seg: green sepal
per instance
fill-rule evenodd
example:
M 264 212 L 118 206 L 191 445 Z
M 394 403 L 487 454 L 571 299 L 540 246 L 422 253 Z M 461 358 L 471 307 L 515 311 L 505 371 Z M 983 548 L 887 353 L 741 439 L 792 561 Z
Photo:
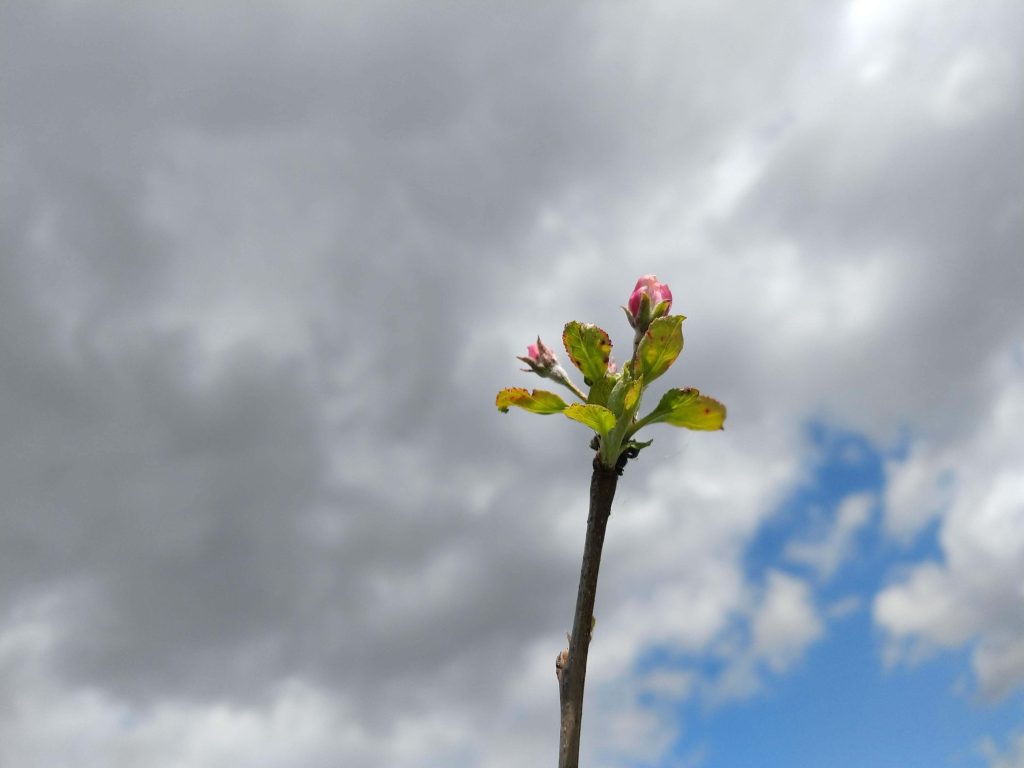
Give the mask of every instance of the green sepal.
M 667 313 L 671 305 L 671 300 L 666 300 L 661 302 L 654 307 L 651 314 L 655 317 L 659 317 L 667 315 Z
M 563 333 L 563 343 L 570 360 L 582 373 L 587 384 L 591 385 L 601 380 L 607 371 L 612 344 L 609 335 L 596 325 L 571 321 L 565 325 Z
M 591 404 L 571 404 L 563 412 L 566 417 L 579 422 L 591 428 L 604 438 L 615 426 L 616 418 L 612 412 L 603 406 Z
M 533 413 L 548 415 L 564 411 L 568 405 L 559 396 L 546 390 L 536 389 L 530 392 L 523 388 L 512 387 L 501 390 L 496 397 L 496 406 L 502 413 L 507 413 L 510 406 L 516 406 Z
M 662 423 L 695 430 L 723 430 L 726 416 L 726 407 L 720 402 L 710 397 L 702 395 L 696 388 L 676 389 L 667 391 L 656 408 L 637 424 Z
M 654 319 L 645 333 L 637 349 L 636 364 L 643 379 L 648 383 L 665 373 L 679 355 L 683 347 L 682 323 L 686 318 L 681 315 L 672 315 Z

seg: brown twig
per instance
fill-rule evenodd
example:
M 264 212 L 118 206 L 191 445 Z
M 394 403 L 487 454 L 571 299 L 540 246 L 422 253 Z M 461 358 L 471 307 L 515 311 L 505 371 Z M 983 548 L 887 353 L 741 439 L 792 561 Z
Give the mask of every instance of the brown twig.
M 561 725 L 558 768 L 578 768 L 582 712 L 588 651 L 594 622 L 593 614 L 601 555 L 607 523 L 618 480 L 618 470 L 605 467 L 595 457 L 590 493 L 590 508 L 573 627 L 568 649 L 559 654 L 555 664 L 559 684 Z

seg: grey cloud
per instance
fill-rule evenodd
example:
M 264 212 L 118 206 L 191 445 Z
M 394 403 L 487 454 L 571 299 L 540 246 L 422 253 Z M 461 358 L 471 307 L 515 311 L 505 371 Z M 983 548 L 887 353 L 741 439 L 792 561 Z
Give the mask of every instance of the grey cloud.
M 167 697 L 250 700 L 291 674 L 316 680 L 359 701 L 366 719 L 383 729 L 396 703 L 483 705 L 513 677 L 527 640 L 562 630 L 573 605 L 575 558 L 553 542 L 551 498 L 579 506 L 583 526 L 588 455 L 584 430 L 493 410 L 494 389 L 527 382 L 500 337 L 511 324 L 549 339 L 571 317 L 608 323 L 623 347 L 629 338 L 607 295 L 614 277 L 627 289 L 639 258 L 686 275 L 697 260 L 719 270 L 735 252 L 781 234 L 831 263 L 886 245 L 908 246 L 925 281 L 893 318 L 905 322 L 894 348 L 929 339 L 908 362 L 883 354 L 904 405 L 921 369 L 948 374 L 946 339 L 958 361 L 979 361 L 1020 325 L 1011 297 L 1017 220 L 1006 210 L 1020 183 L 998 152 L 1009 140 L 1015 103 L 975 124 L 944 132 L 882 116 L 844 131 L 854 115 L 893 105 L 867 98 L 814 121 L 801 113 L 808 73 L 827 59 L 840 22 L 797 3 L 735 13 L 688 9 L 668 18 L 615 5 L 407 4 L 213 4 L 202 7 L 6 2 L 0 86 L 13 115 L 4 125 L 0 406 L 4 484 L 0 611 L 7 614 L 46 589 L 70 589 L 80 598 L 60 647 L 61 674 L 143 702 Z M 722 293 L 716 304 L 698 295 L 684 381 L 721 396 L 749 423 L 763 416 L 773 395 L 765 337 Z M 668 189 L 683 203 L 701 204 L 708 170 L 738 136 L 756 136 L 770 161 L 760 181 L 731 216 L 701 225 L 722 252 L 696 255 L 686 237 L 633 254 L 618 252 L 638 207 Z M 978 322 L 965 330 L 944 314 L 963 289 Z M 570 233 L 543 230 L 543 214 L 579 220 L 582 256 Z M 720 546 L 728 554 L 757 526 L 750 522 Z M 539 308 L 533 293 L 557 292 L 560 306 Z M 641 488 L 649 470 L 640 462 L 628 481 Z M 857 173 L 832 176 L 837 155 Z M 990 340 L 975 350 L 970 335 L 980 331 Z M 872 335 L 863 348 L 878 351 L 885 340 Z M 954 392 L 980 386 L 965 376 Z
M 853 73 L 833 86 L 835 107 L 793 129 L 751 192 L 730 219 L 730 234 L 751 244 L 782 237 L 796 244 L 808 264 L 879 259 L 891 264 L 892 283 L 884 289 L 889 295 L 878 307 L 884 314 L 855 354 L 849 354 L 826 386 L 837 387 L 842 382 L 879 398 L 874 402 L 858 400 L 842 416 L 853 421 L 870 411 L 929 423 L 938 435 L 960 434 L 979 418 L 992 391 L 975 373 L 991 364 L 993 355 L 1018 336 L 1024 324 L 1017 297 L 1024 273 L 1018 250 L 1024 224 L 1019 212 L 1024 192 L 1020 171 L 1024 149 L 1018 137 L 1022 105 L 1019 69 L 1006 65 L 1019 45 L 1020 29 L 1010 4 L 958 9 L 960 36 L 940 35 L 911 42 L 884 85 L 859 82 Z M 957 62 L 981 50 L 992 69 L 986 76 L 1006 85 L 1005 97 L 990 105 L 978 105 L 956 119 L 942 115 L 938 97 Z M 921 23 L 935 25 L 939 17 L 926 12 Z M 864 423 L 875 431 L 878 421 L 868 414 Z M 902 394 L 912 390 L 917 395 L 909 401 Z M 864 296 L 865 305 L 879 297 Z
M 44 370 L 28 370 L 37 387 L 11 404 L 26 422 L 7 431 L 7 506 L 4 562 L 15 570 L 4 584 L 17 591 L 75 579 L 98 590 L 96 610 L 85 610 L 68 651 L 68 663 L 106 679 L 132 678 L 187 679 L 173 658 L 184 648 L 224 653 L 226 647 L 277 622 L 299 584 L 293 563 L 302 553 L 289 518 L 314 502 L 321 467 L 316 428 L 301 385 L 286 371 L 255 367 L 240 359 L 230 380 L 211 392 L 192 392 L 180 382 L 188 367 L 183 355 L 151 341 L 150 354 L 61 366 L 51 376 L 74 382 L 54 390 Z

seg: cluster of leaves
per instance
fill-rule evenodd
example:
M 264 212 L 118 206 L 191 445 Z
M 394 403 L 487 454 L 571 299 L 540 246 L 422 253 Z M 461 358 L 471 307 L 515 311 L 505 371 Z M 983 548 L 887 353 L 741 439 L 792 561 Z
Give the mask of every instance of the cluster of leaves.
M 582 374 L 589 391 L 584 402 L 568 404 L 557 394 L 542 389 L 506 388 L 497 393 L 496 406 L 505 413 L 512 405 L 537 414 L 559 413 L 592 429 L 596 434 L 599 460 L 605 467 L 621 469 L 626 458 L 633 458 L 652 441 L 641 442 L 636 439 L 638 431 L 649 424 L 660 423 L 697 430 L 718 430 L 723 428 L 726 412 L 723 404 L 693 388 L 674 388 L 667 391 L 653 410 L 641 417 L 637 418 L 645 388 L 666 372 L 679 356 L 683 348 L 682 315 L 665 315 L 653 319 L 637 338 L 632 359 L 618 373 L 609 365 L 612 343 L 607 333 L 595 325 L 573 321 L 566 324 L 562 338 L 564 347 L 571 361 Z M 576 393 L 583 393 L 570 382 L 565 385 Z

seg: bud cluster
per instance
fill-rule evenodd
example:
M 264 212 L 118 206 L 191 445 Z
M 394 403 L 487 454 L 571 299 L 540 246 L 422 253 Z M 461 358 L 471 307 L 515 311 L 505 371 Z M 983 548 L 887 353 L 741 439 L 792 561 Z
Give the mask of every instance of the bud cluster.
M 639 278 L 623 309 L 634 332 L 633 356 L 620 370 L 611 359 L 612 343 L 608 333 L 594 324 L 571 321 L 564 326 L 562 341 L 570 361 L 582 374 L 588 393 L 579 388 L 559 362 L 554 350 L 539 338 L 527 347 L 527 354 L 517 358 L 528 366 L 524 371 L 555 381 L 570 390 L 581 402 L 569 404 L 556 394 L 545 390 L 508 387 L 497 393 L 495 404 L 503 413 L 513 406 L 538 414 L 559 413 L 590 428 L 596 433 L 591 445 L 598 453 L 595 459 L 601 466 L 621 472 L 627 460 L 633 459 L 652 442 L 639 440 L 637 432 L 648 425 L 658 423 L 698 430 L 721 430 L 727 413 L 724 405 L 692 388 L 673 388 L 664 394 L 653 410 L 642 417 L 639 412 L 644 391 L 650 383 L 664 374 L 678 357 L 683 348 L 682 315 L 669 315 L 673 300 L 670 287 L 651 273 Z

